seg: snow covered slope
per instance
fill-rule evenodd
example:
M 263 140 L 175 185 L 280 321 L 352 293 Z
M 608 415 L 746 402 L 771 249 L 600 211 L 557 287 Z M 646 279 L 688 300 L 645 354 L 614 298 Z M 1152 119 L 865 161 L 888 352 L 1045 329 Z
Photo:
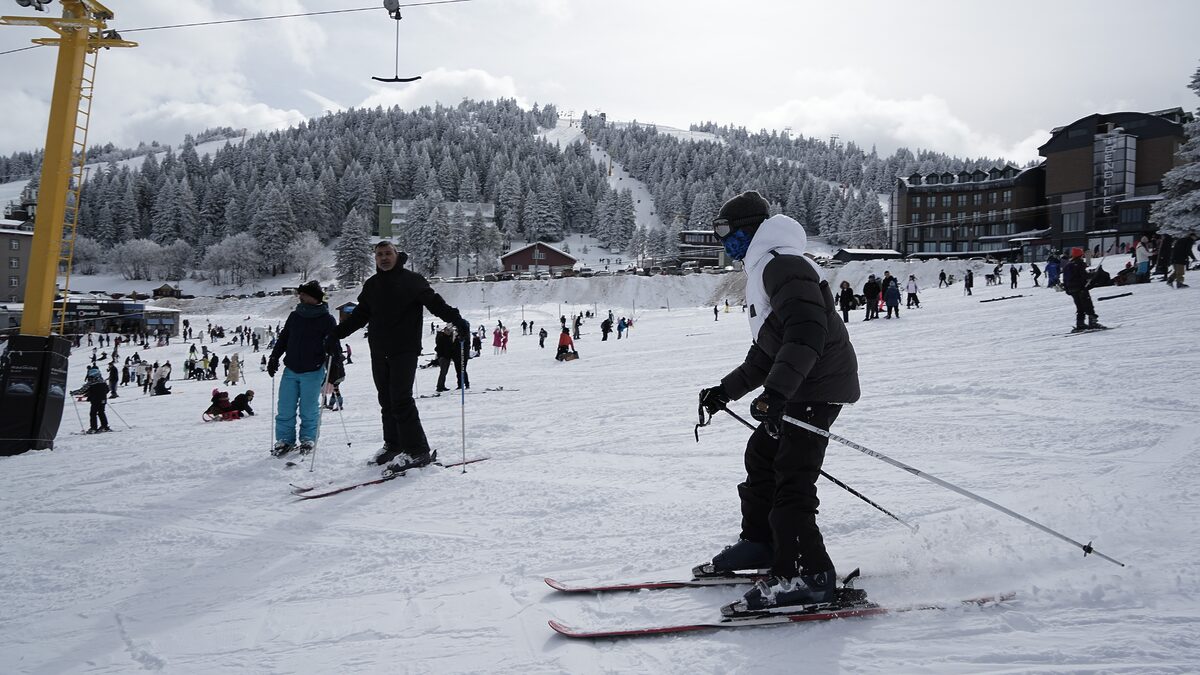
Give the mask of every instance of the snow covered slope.
M 842 412 L 834 432 L 1000 502 L 1128 563 L 1120 569 L 988 509 L 848 448 L 830 445 L 825 469 L 921 528 L 915 535 L 829 483 L 821 483 L 821 520 L 832 556 L 842 572 L 861 565 L 870 597 L 888 605 L 1013 590 L 1018 599 L 1007 608 L 973 608 L 617 643 L 570 643 L 549 631 L 548 618 L 578 625 L 628 626 L 709 618 L 738 591 L 718 588 L 649 592 L 601 598 L 558 596 L 542 583 L 544 574 L 570 581 L 676 576 L 735 541 L 745 428 L 721 415 L 695 439 L 696 393 L 735 366 L 749 343 L 745 317 L 736 309 L 714 321 L 711 308 L 642 309 L 630 340 L 600 342 L 596 319 L 585 324 L 579 361 L 561 365 L 519 329 L 523 311 L 494 286 L 491 310 L 458 296 L 473 324 L 513 326 L 508 353 L 471 360 L 472 395 L 419 400 L 426 429 L 447 460 L 461 456 L 464 411 L 467 455 L 492 457 L 466 471 L 434 469 L 322 500 L 295 502 L 287 482 L 337 485 L 375 475 L 363 462 L 381 442 L 367 346 L 356 334 L 342 414 L 325 412 L 315 470 L 285 470 L 268 455 L 272 385 L 245 348 L 217 347 L 219 354 L 241 351 L 259 415 L 239 422 L 201 423 L 213 383 L 175 381 L 173 396 L 149 398 L 125 387 L 109 410 L 115 434 L 73 435 L 86 421 L 86 407 L 69 404 L 56 450 L 0 459 L 0 672 L 459 673 L 1131 672 L 1190 673 L 1200 660 L 1200 424 L 1197 420 L 1200 312 L 1194 293 L 1157 283 L 1094 293 L 1134 295 L 1096 303 L 1111 331 L 1063 338 L 1074 315 L 1068 297 L 1023 281 L 1020 290 L 980 285 L 969 299 L 959 287 L 922 293 L 922 310 L 902 310 L 902 318 L 849 325 L 860 359 L 863 400 Z M 270 298 L 233 304 L 195 300 L 193 321 L 264 323 L 287 312 L 287 301 Z M 524 306 L 535 327 L 557 325 L 557 303 Z M 177 344 L 142 353 L 180 366 L 186 347 Z M 86 359 L 77 354 L 70 363 L 70 383 L 81 382 Z M 432 393 L 436 371 L 420 370 L 418 393 Z M 988 303 L 978 301 L 1018 293 L 1025 297 Z

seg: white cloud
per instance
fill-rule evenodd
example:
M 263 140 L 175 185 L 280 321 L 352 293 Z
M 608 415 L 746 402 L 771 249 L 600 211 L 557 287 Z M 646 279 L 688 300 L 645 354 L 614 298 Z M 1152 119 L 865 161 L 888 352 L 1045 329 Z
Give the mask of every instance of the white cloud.
M 422 75 L 422 79 L 413 83 L 371 85 L 373 92 L 360 103 L 360 107 L 367 108 L 378 106 L 386 108 L 394 106 L 409 110 L 437 103 L 445 105 L 457 105 L 463 98 L 482 99 L 511 98 L 524 108 L 529 106 L 518 93 L 515 82 L 511 76 L 496 76 L 480 69 L 453 70 L 444 68 L 437 68 Z
M 283 110 L 260 103 L 244 103 L 231 101 L 219 103 L 169 101 L 132 114 L 128 120 L 132 127 L 137 129 L 141 139 L 150 138 L 180 139 L 185 133 L 193 133 L 210 127 L 223 126 L 248 129 L 252 133 L 286 128 L 306 119 L 306 115 L 297 110 Z
M 962 156 L 1004 157 L 1021 163 L 1037 157 L 1036 146 L 1048 140 L 1048 133 L 1040 130 L 1016 143 L 1008 144 L 992 135 L 977 132 L 952 112 L 945 99 L 928 94 L 916 98 L 894 99 L 876 96 L 857 84 L 833 92 L 839 76 L 827 77 L 807 96 L 786 101 L 755 116 L 751 128 L 766 127 L 776 129 L 791 127 L 794 133 L 824 139 L 836 133 L 843 142 L 852 141 L 867 150 L 874 143 L 881 154 L 889 154 L 899 147 L 927 149 Z M 858 79 L 851 74 L 846 79 L 851 81 Z

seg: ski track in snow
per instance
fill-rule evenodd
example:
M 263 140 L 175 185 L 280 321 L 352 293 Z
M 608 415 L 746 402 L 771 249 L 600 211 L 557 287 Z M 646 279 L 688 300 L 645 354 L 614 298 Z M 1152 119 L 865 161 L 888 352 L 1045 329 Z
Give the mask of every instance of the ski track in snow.
M 573 581 L 677 577 L 736 539 L 745 428 L 722 414 L 694 440 L 696 393 L 736 366 L 748 345 L 746 319 L 737 306 L 714 323 L 710 301 L 740 295 L 740 275 L 449 285 L 439 287 L 477 325 L 503 320 L 512 330 L 508 353 L 496 357 L 487 343 L 470 368 L 473 386 L 520 389 L 466 397 L 467 455 L 492 457 L 462 470 L 428 468 L 393 481 L 314 501 L 296 501 L 287 483 L 338 486 L 378 475 L 364 463 L 381 439 L 366 341 L 357 333 L 344 391 L 346 412 L 324 414 L 317 463 L 287 470 L 268 455 L 272 383 L 242 347 L 258 416 L 235 422 L 200 421 L 214 383 L 176 380 L 173 396 L 149 398 L 127 386 L 109 409 L 112 435 L 73 436 L 87 410 L 68 401 L 56 450 L 0 459 L 0 673 L 247 672 L 582 673 L 605 672 L 815 672 L 1194 672 L 1200 657 L 1200 427 L 1197 417 L 1200 317 L 1193 293 L 1156 283 L 1131 287 L 1134 296 L 1097 304 L 1102 320 L 1120 329 L 1062 340 L 1074 317 L 1065 294 L 1021 284 L 1025 299 L 982 304 L 977 301 L 1012 293 L 1006 286 L 925 290 L 921 309 L 866 324 L 856 311 L 849 326 L 860 360 L 863 400 L 842 412 L 833 432 L 1001 503 L 1129 564 L 1121 569 L 980 505 L 836 443 L 828 449 L 825 469 L 920 528 L 916 535 L 823 480 L 821 521 L 831 554 L 843 573 L 861 565 L 872 599 L 889 606 L 1016 590 L 1008 608 L 965 607 L 864 619 L 629 641 L 572 642 L 551 633 L 550 617 L 581 627 L 624 627 L 709 618 L 740 592 L 736 587 L 560 597 L 543 585 L 543 575 Z M 561 365 L 520 330 L 522 315 L 553 330 L 558 316 L 608 297 L 617 316 L 638 312 L 631 339 L 599 341 L 599 317 L 585 322 L 580 361 Z M 291 308 L 286 298 L 180 303 L 195 325 L 275 322 Z M 426 429 L 445 462 L 462 456 L 459 396 L 419 400 Z M 860 286 L 867 270 L 916 273 L 928 283 L 941 267 L 958 275 L 965 263 L 890 263 L 852 263 L 829 274 Z M 148 359 L 170 359 L 180 375 L 186 346 L 175 344 L 142 352 Z M 87 347 L 70 360 L 70 385 L 83 381 Z M 432 392 L 437 370 L 418 370 L 417 393 Z

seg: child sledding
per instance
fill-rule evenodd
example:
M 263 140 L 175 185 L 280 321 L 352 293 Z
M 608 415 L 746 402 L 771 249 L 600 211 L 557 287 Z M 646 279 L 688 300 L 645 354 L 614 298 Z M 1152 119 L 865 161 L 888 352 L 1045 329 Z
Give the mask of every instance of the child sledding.
M 254 412 L 249 404 L 253 401 L 254 393 L 251 389 L 242 394 L 238 394 L 231 402 L 227 392 L 213 388 L 212 393 L 211 405 L 204 412 L 202 416 L 205 421 L 227 421 L 240 419 L 245 416 L 253 416 Z

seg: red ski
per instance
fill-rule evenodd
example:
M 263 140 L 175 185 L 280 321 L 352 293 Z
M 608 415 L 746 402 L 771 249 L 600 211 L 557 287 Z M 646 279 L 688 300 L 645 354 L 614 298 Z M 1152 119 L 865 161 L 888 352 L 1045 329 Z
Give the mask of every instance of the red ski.
M 313 494 L 314 487 L 301 487 L 293 485 L 293 494 L 297 496 L 299 500 L 305 500 L 316 499 L 330 496 L 356 489 L 360 487 L 384 483 L 406 475 L 406 472 L 398 472 L 375 479 L 319 493 Z M 452 463 L 434 463 L 435 466 L 446 468 L 458 467 L 487 460 L 490 457 L 481 457 Z
M 851 606 L 836 608 L 817 606 L 804 611 L 785 613 L 763 613 L 747 616 L 731 617 L 713 621 L 704 621 L 696 623 L 635 628 L 599 630 L 581 630 L 566 625 L 556 620 L 549 620 L 550 627 L 559 634 L 574 639 L 625 638 L 747 627 L 779 625 L 806 622 L 820 622 L 848 618 L 863 617 L 923 610 L 945 610 L 952 604 L 923 604 L 892 608 L 884 607 L 874 603 L 867 602 Z M 963 604 L 983 606 L 998 604 L 1016 597 L 1014 592 L 1000 595 L 984 596 L 965 599 L 953 604 Z
M 698 587 L 751 584 L 767 574 L 766 570 L 758 572 L 748 573 L 738 573 L 729 575 L 683 579 L 618 583 L 599 585 L 572 585 L 548 577 L 544 579 L 545 583 L 556 591 L 567 593 L 597 593 Z

